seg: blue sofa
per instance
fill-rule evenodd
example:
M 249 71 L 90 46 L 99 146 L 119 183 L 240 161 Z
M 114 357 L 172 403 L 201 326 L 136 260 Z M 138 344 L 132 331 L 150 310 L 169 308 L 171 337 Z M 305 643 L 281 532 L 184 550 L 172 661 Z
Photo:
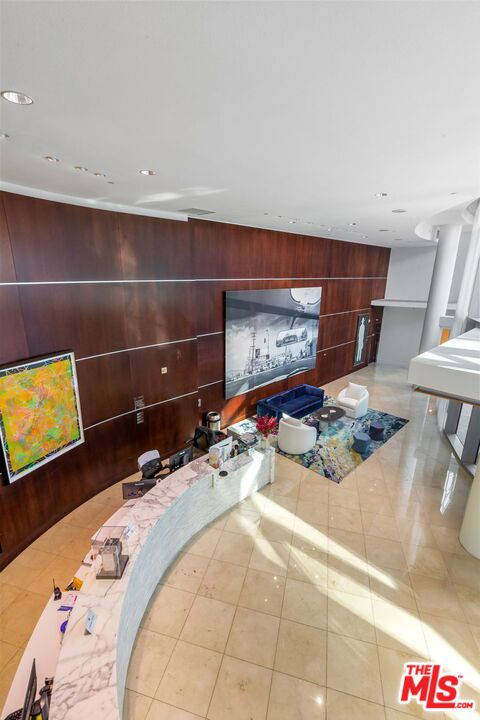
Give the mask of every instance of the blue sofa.
M 257 415 L 262 416 L 268 415 L 273 416 L 279 421 L 283 413 L 296 418 L 301 418 L 322 407 L 324 400 L 324 389 L 304 384 L 271 396 L 262 400 L 257 403 Z

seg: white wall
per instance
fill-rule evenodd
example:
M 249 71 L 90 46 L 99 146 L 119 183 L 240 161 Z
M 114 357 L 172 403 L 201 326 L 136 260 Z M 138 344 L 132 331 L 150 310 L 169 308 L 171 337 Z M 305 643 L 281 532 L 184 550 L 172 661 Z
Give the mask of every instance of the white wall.
M 435 257 L 436 247 L 409 248 L 392 249 L 390 259 L 385 296 L 387 299 L 427 301 Z M 379 347 L 377 355 L 377 363 L 381 364 L 407 367 L 411 358 L 418 354 L 420 339 L 424 320 L 425 310 L 419 309 L 384 307 Z
M 436 251 L 436 246 L 429 247 L 405 247 L 392 249 L 390 257 L 385 297 L 390 299 L 407 300 L 418 300 L 427 301 Z
M 390 259 L 385 296 L 387 299 L 427 301 L 437 246 L 426 247 L 412 248 L 405 247 L 392 249 Z M 389 308 L 384 309 L 377 363 L 382 364 L 408 367 L 409 361 L 418 354 L 425 310 L 404 308 Z M 470 228 L 461 235 L 449 297 L 449 303 L 456 303 L 463 273 L 470 234 Z M 480 315 L 480 289 L 477 284 L 476 292 L 479 294 L 478 305 Z

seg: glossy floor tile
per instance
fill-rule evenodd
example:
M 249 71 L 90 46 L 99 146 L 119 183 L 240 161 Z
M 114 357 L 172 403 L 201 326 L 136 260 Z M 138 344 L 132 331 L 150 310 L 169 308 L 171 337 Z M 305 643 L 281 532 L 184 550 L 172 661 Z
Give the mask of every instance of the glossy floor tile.
M 428 398 L 410 392 L 403 371 L 369 368 L 356 374 L 357 380 L 370 386 L 371 406 L 409 418 L 409 424 L 339 485 L 277 455 L 275 483 L 232 510 L 193 540 L 166 582 L 193 598 L 177 647 L 185 653 L 182 641 L 192 648 L 185 660 L 187 672 L 173 653 L 166 670 L 151 668 L 160 683 L 147 719 L 171 720 L 191 720 L 198 717 L 216 720 L 405 720 L 416 717 L 445 720 L 443 713 L 426 714 L 416 702 L 402 707 L 397 699 L 404 661 L 434 659 L 465 676 L 464 696 L 475 698 L 480 685 L 480 563 L 467 554 L 457 539 L 470 481 L 451 455 L 436 427 L 436 417 L 428 412 Z M 143 625 L 176 638 L 187 605 L 179 597 L 178 609 L 162 608 L 161 593 L 152 602 Z M 218 607 L 198 612 L 196 605 L 200 596 L 220 602 Z M 326 390 L 333 395 L 345 385 L 345 379 L 330 384 Z M 199 703 L 194 702 L 196 685 L 205 676 Z M 207 658 L 218 668 L 217 674 L 204 670 Z M 222 611 L 224 605 L 232 607 L 232 619 Z M 136 720 L 135 715 L 126 713 L 125 720 Z
M 410 391 L 404 371 L 371 367 L 354 374 L 355 381 L 369 385 L 371 406 L 410 419 L 406 427 L 338 485 L 282 457 L 276 456 L 276 482 L 224 515 L 192 540 L 183 550 L 158 587 L 142 621 L 128 675 L 124 720 L 336 720 L 407 720 L 412 717 L 425 717 L 418 705 L 400 706 L 396 698 L 404 660 L 431 658 L 465 675 L 464 697 L 475 697 L 480 688 L 480 562 L 467 554 L 457 539 L 470 482 L 436 428 L 436 417 L 428 412 L 428 398 Z M 41 574 L 67 575 L 83 558 L 92 524 L 100 522 L 122 504 L 120 487 L 112 487 L 50 529 L 0 575 L 0 706 L 5 696 L 24 647 L 50 592 Z M 325 387 L 333 396 L 347 383 L 345 377 Z M 429 720 L 445 717 L 435 712 Z

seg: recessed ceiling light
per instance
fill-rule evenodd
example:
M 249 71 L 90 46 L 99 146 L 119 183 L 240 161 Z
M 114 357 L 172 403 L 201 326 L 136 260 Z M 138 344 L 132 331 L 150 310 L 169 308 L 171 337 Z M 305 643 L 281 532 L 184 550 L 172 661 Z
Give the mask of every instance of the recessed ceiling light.
M 379 232 L 387 232 L 390 230 L 388 229 L 382 228 L 384 229 L 379 229 Z
M 1 91 L 1 96 L 6 100 L 15 104 L 25 105 L 29 105 L 33 104 L 33 99 L 21 92 L 16 91 L 12 90 Z
M 101 172 L 96 172 L 93 174 L 97 177 L 106 177 L 106 174 Z
M 86 167 L 77 165 L 77 166 L 74 167 L 75 170 L 83 172 L 87 172 L 89 170 Z
M 295 221 L 293 220 L 289 220 L 288 223 L 291 224 L 295 224 Z
M 362 239 L 366 239 L 369 237 L 365 235 L 362 235 L 361 237 Z
M 143 169 L 145 170 L 139 170 L 140 174 L 147 176 L 154 176 L 157 174 L 155 170 Z
M 408 211 L 405 209 L 393 209 L 392 212 L 395 213 L 404 213 Z
M 387 197 L 388 194 L 385 192 L 379 192 L 374 195 L 377 197 Z
M 45 156 L 44 155 L 44 159 L 48 161 L 48 162 L 57 163 L 59 162 L 59 159 L 57 157 L 49 155 Z
M 355 222 L 351 222 L 350 221 L 349 226 L 355 226 L 358 224 Z
M 4 132 L 0 132 L 0 139 L 8 139 L 9 137 L 9 135 L 8 134 Z

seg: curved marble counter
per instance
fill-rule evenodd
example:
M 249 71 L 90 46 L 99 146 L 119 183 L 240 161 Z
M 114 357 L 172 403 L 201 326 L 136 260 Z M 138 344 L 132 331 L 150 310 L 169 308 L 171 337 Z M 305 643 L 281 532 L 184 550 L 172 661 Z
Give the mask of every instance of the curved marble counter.
M 137 502 L 125 519 L 127 523 L 129 560 L 122 578 L 118 580 L 97 580 L 95 566 L 87 574 L 68 624 L 56 671 L 50 714 L 50 720 L 96 720 L 121 720 L 127 672 L 134 643 L 144 612 L 161 578 L 187 542 L 204 527 L 240 501 L 273 480 L 275 451 L 270 449 L 264 451 L 254 450 L 229 461 L 224 467 L 229 475 L 223 478 L 207 464 L 206 457 L 196 460 L 168 477 Z M 97 615 L 93 635 L 85 634 L 85 622 L 89 609 Z

